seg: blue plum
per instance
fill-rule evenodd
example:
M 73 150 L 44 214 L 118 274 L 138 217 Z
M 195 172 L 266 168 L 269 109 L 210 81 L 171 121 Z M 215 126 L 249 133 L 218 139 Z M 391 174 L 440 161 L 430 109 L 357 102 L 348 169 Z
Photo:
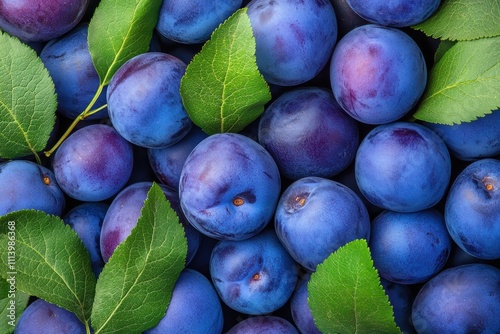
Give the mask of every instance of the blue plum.
M 63 220 L 67 224 L 77 233 L 89 253 L 93 271 L 97 278 L 105 265 L 101 255 L 100 246 L 100 237 L 103 220 L 109 207 L 109 205 L 103 202 L 85 202 L 74 207 L 64 215 Z
M 431 207 L 438 203 L 444 196 L 451 180 L 451 159 L 448 149 L 440 137 L 431 130 L 421 125 L 408 122 L 395 122 L 390 124 L 378 125 L 366 135 L 359 146 L 355 160 L 355 173 L 356 181 L 362 194 L 372 203 L 377 206 L 388 210 L 404 212 L 420 211 Z
M 412 306 L 414 298 L 413 291 L 411 285 L 408 285 L 396 283 L 381 278 L 381 284 L 385 291 L 393 310 L 395 322 L 404 334 L 411 334 L 416 333 L 414 328 L 411 322 Z
M 198 127 L 194 125 L 188 134 L 178 142 L 170 146 L 164 148 L 152 149 L 147 150 L 149 162 L 154 173 L 162 184 L 178 189 L 182 168 L 189 154 L 194 148 L 198 144 L 204 139 L 209 136 Z
M 471 122 L 463 122 L 459 124 L 450 125 L 431 123 L 422 123 L 436 132 L 443 140 L 449 149 L 451 154 L 458 159 L 465 161 L 472 161 L 484 158 L 493 158 L 500 153 L 500 108 L 490 113 Z
M 399 0 L 374 0 L 370 1 L 356 0 L 347 0 L 347 2 L 354 12 L 369 22 L 379 24 L 384 26 L 399 27 L 407 27 L 421 23 L 432 15 L 437 9 L 442 1 L 438 0 L 419 0 L 415 1 Z
M 330 83 L 335 97 L 344 110 L 354 118 L 361 122 L 369 124 L 382 124 L 395 121 L 403 117 L 416 105 L 426 86 L 427 80 L 427 69 L 424 57 L 419 47 L 413 39 L 401 30 L 372 24 L 367 24 L 354 29 L 347 33 L 338 43 L 331 58 L 330 69 Z
M 210 274 L 215 287 L 223 302 L 231 308 L 239 312 L 251 315 L 263 315 L 275 311 L 284 305 L 292 295 L 298 276 L 298 266 L 290 255 L 282 245 L 273 230 L 265 230 L 250 238 L 243 240 L 220 240 L 213 249 L 210 261 Z
M 20 316 L 17 324 L 14 330 L 14 334 L 83 334 L 87 333 L 84 325 L 74 313 L 50 303 L 42 299 L 36 299 L 26 308 Z
M 68 196 L 81 201 L 100 201 L 108 199 L 120 191 L 125 185 L 131 175 L 133 162 L 133 146 L 120 136 L 113 127 L 102 124 L 92 124 L 84 127 L 71 134 L 56 151 L 53 160 L 53 168 L 56 179 L 61 188 Z
M 87 42 L 88 30 L 88 24 L 81 24 L 73 29 L 67 34 L 60 38 L 51 40 L 45 45 L 40 54 L 41 59 L 48 71 L 54 83 L 57 96 L 58 108 L 58 113 L 70 119 L 74 119 L 84 111 L 94 97 L 100 84 L 100 79 L 92 61 Z M 106 104 L 106 86 L 94 105 L 93 110 Z M 87 119 L 101 119 L 107 117 L 108 113 L 106 107 L 104 109 L 94 114 L 87 117 Z
M 102 256 L 104 261 L 107 262 L 118 245 L 126 239 L 130 235 L 131 231 L 136 225 L 141 213 L 142 208 L 147 197 L 148 192 L 152 186 L 152 182 L 145 181 L 132 184 L 123 189 L 112 201 L 104 218 L 101 231 L 100 246 Z M 188 264 L 198 249 L 200 237 L 199 232 L 187 223 L 181 210 L 177 191 L 164 185 L 160 185 L 167 199 L 179 218 L 179 222 L 183 225 L 185 231 L 188 244 L 188 251 L 186 259 L 186 264 Z
M 69 31 L 79 23 L 83 17 L 89 4 L 89 0 L 74 0 L 70 1 L 64 0 L 11 0 L 0 2 L 0 29 L 27 42 L 40 42 L 47 41 L 61 36 Z
M 359 142 L 359 132 L 357 122 L 343 111 L 336 101 L 331 91 L 317 87 L 305 87 L 293 89 L 281 95 L 270 105 L 266 109 L 260 119 L 258 130 L 258 141 L 273 157 L 277 164 L 282 175 L 293 180 L 308 176 L 331 177 L 339 173 L 346 168 L 354 159 Z
M 181 172 L 179 188 L 180 201 L 183 212 L 190 223 L 202 233 L 216 239 L 239 240 L 245 239 L 257 234 L 267 225 L 272 218 L 281 190 L 281 181 L 278 167 L 272 157 L 263 147 L 253 140 L 243 135 L 234 133 L 218 133 L 210 136 L 200 142 L 191 152 L 187 158 Z
M 201 43 L 207 41 L 214 30 L 222 23 L 242 5 L 242 0 L 193 0 L 189 1 L 179 0 L 169 0 L 162 3 L 156 28 L 158 32 L 168 39 L 179 43 L 190 44 Z
M 220 299 L 211 281 L 200 273 L 192 269 L 184 269 L 181 273 L 176 282 L 168 308 L 165 315 L 156 326 L 144 332 L 144 334 L 160 334 L 167 333 L 172 334 L 195 333 L 205 333 L 215 334 L 222 333 L 223 325 L 223 312 Z
M 317 327 L 314 321 L 310 308 L 308 304 L 308 283 L 310 278 L 310 274 L 306 274 L 299 282 L 296 289 L 293 294 L 290 301 L 290 309 L 293 321 L 295 325 L 298 329 L 301 334 L 320 334 L 322 333 Z
M 499 245 L 500 233 L 500 160 L 489 158 L 473 162 L 463 169 L 455 179 L 448 193 L 445 204 L 444 216 L 449 233 L 457 245 L 472 256 L 483 259 L 495 259 L 500 258 L 500 249 Z
M 366 208 L 361 199 L 349 188 L 335 181 L 329 179 L 317 177 L 305 177 L 294 182 L 284 190 L 277 205 L 274 219 L 276 234 L 284 246 L 296 261 L 309 270 L 314 271 L 317 265 L 325 260 L 329 255 L 348 242 L 357 239 L 370 239 L 370 219 Z
M 314 78 L 327 64 L 337 40 L 337 19 L 332 5 L 329 0 L 304 1 L 288 0 L 253 0 L 248 3 L 248 13 L 256 41 L 256 54 L 257 64 L 264 77 L 269 83 L 284 86 L 292 86 L 301 84 Z
M 373 219 L 369 245 L 375 267 L 378 271 L 380 276 L 392 282 L 403 284 L 414 284 L 424 282 L 439 272 L 444 266 L 451 252 L 452 242 L 445 225 L 443 214 L 435 209 L 428 209 L 419 212 L 403 213 L 386 210 Z
M 446 269 L 428 281 L 419 291 L 415 298 L 412 309 L 412 321 L 417 333 L 500 333 L 500 327 L 500 287 L 500 270 L 493 266 L 485 264 L 468 264 Z
M 186 68 L 186 64 L 174 56 L 160 52 L 147 52 L 134 57 L 121 66 L 111 79 L 107 92 L 108 111 L 111 122 L 120 135 L 135 145 L 148 148 L 157 148 L 166 147 L 174 144 L 183 138 L 188 133 L 192 126 L 192 122 L 183 106 L 180 94 L 180 82 Z
M 240 322 L 231 328 L 226 334 L 259 334 L 263 333 L 270 334 L 299 334 L 299 333 L 292 323 L 282 317 L 270 315 L 264 315 L 258 316 L 250 317 Z
M 62 216 L 66 202 L 64 194 L 57 183 L 55 176 L 51 170 L 43 166 L 27 160 L 12 160 L 0 163 L 0 187 L 2 195 L 2 199 L 0 202 L 0 216 L 4 215 L 11 212 L 24 209 L 30 209 L 43 211 L 48 214 Z
M 338 27 L 338 39 L 342 38 L 345 34 L 354 29 L 358 27 L 370 23 L 362 18 L 352 10 L 347 1 L 348 0 L 331 0 L 333 6 L 337 17 Z

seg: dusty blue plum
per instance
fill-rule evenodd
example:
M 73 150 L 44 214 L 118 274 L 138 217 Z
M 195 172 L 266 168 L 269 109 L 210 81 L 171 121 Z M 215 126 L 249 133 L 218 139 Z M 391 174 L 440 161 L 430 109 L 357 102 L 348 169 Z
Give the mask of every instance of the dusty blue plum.
M 125 185 L 131 175 L 133 163 L 133 152 L 132 145 L 117 133 L 113 127 L 103 124 L 90 124 L 76 131 L 67 138 L 56 151 L 53 160 L 53 168 L 55 177 L 62 190 L 69 196 L 80 201 L 100 201 L 108 199 L 119 192 Z
M 109 206 L 106 202 L 87 202 L 86 203 L 82 203 L 74 207 L 64 215 L 63 220 L 67 224 L 74 230 L 82 241 L 89 253 L 93 272 L 97 278 L 105 265 L 101 255 L 100 246 L 100 238 L 103 221 Z
M 463 122 L 459 124 L 447 125 L 443 124 L 429 123 L 425 122 L 424 125 L 430 128 L 438 134 L 443 140 L 454 157 L 464 161 L 472 161 L 485 158 L 492 158 L 500 154 L 500 108 L 490 113 L 471 122 Z
M 204 333 L 217 334 L 222 333 L 224 323 L 221 302 L 211 281 L 200 273 L 192 269 L 184 269 L 176 281 L 170 302 L 165 315 L 156 326 L 144 332 L 144 334 L 163 334 Z
M 84 111 L 94 97 L 100 84 L 100 79 L 92 61 L 87 42 L 88 30 L 88 24 L 81 24 L 73 29 L 67 34 L 60 38 L 49 41 L 44 47 L 41 52 L 40 57 L 48 71 L 54 83 L 57 96 L 58 107 L 57 108 L 58 113 L 70 119 L 74 119 Z M 93 109 L 100 108 L 106 104 L 106 97 L 107 85 L 92 108 Z M 87 119 L 101 119 L 108 116 L 107 108 L 87 117 Z
M 323 334 L 317 327 L 314 321 L 310 308 L 308 304 L 308 283 L 310 278 L 310 274 L 308 273 L 301 279 L 297 285 L 297 287 L 292 296 L 290 302 L 290 309 L 293 321 L 295 325 L 301 334 Z
M 57 183 L 56 179 L 52 171 L 46 167 L 27 160 L 8 160 L 0 163 L 0 186 L 2 197 L 0 201 L 0 216 L 4 215 L 11 212 L 26 209 L 39 210 L 51 215 L 62 216 L 66 203 L 65 195 Z
M 445 333 L 500 333 L 500 327 L 500 287 L 500 269 L 487 264 L 468 264 L 446 269 L 428 281 L 419 291 L 415 298 L 412 309 L 412 322 L 418 334 Z
M 203 43 L 209 39 L 213 31 L 242 5 L 242 0 L 193 0 L 189 1 L 179 0 L 167 0 L 162 3 L 156 28 L 158 32 L 168 39 L 179 43 L 188 44 Z
M 339 41 L 332 55 L 330 66 L 330 83 L 335 97 L 344 110 L 354 118 L 361 122 L 369 124 L 380 124 L 389 123 L 400 119 L 414 107 L 420 98 L 426 86 L 427 80 L 427 69 L 424 57 L 419 47 L 413 39 L 401 30 L 372 24 L 367 24 L 354 29 L 349 32 Z
M 126 239 L 136 225 L 147 197 L 148 192 L 152 186 L 152 182 L 145 181 L 132 184 L 123 189 L 112 201 L 108 210 L 104 218 L 101 231 L 100 246 L 101 253 L 104 261 L 107 262 L 118 245 Z M 188 264 L 194 256 L 199 245 L 200 236 L 198 231 L 191 226 L 185 219 L 180 208 L 178 194 L 176 190 L 166 186 L 160 185 L 166 198 L 177 215 L 184 228 L 188 245 L 188 250 L 186 258 L 186 264 Z
M 83 334 L 87 333 L 84 325 L 74 313 L 50 303 L 42 299 L 37 299 L 28 305 L 28 306 L 19 317 L 18 322 L 14 330 L 14 334 Z
M 161 183 L 174 188 L 178 190 L 182 168 L 188 156 L 197 144 L 209 136 L 197 126 L 193 126 L 188 134 L 178 142 L 168 147 L 155 149 L 147 149 L 148 157 L 149 162 L 154 173 Z
M 451 252 L 452 242 L 447 230 L 442 213 L 435 209 L 428 209 L 417 212 L 395 212 L 386 210 L 373 219 L 369 244 L 375 268 L 379 271 L 380 276 L 392 282 L 403 284 L 415 284 L 424 282 L 439 272 L 444 266 Z
M 317 265 L 325 260 L 329 255 L 348 242 L 357 239 L 370 239 L 370 220 L 367 209 L 360 198 L 349 188 L 333 180 L 317 177 L 305 177 L 294 182 L 284 190 L 277 205 L 274 219 L 276 234 L 285 247 L 295 260 L 309 270 L 314 271 Z
M 292 86 L 301 84 L 314 78 L 327 64 L 337 41 L 337 19 L 332 5 L 329 0 L 304 1 L 288 0 L 253 0 L 248 3 L 248 12 L 256 42 L 256 58 L 259 69 L 268 83 L 284 86 Z
M 381 284 L 385 291 L 393 310 L 395 322 L 404 334 L 412 334 L 416 332 L 411 322 L 412 306 L 414 298 L 413 290 L 411 285 L 401 284 L 392 282 L 382 278 L 380 278 Z
M 359 142 L 359 131 L 357 122 L 345 113 L 336 101 L 331 91 L 317 87 L 306 87 L 293 89 L 281 95 L 270 105 L 266 109 L 260 119 L 258 130 L 258 142 L 272 155 L 278 166 L 282 175 L 292 180 L 308 176 L 331 177 L 339 173 L 350 165 L 354 159 Z
M 191 130 L 192 122 L 183 106 L 180 94 L 180 81 L 186 69 L 186 64 L 174 56 L 160 52 L 147 52 L 134 57 L 121 66 L 111 79 L 107 92 L 108 111 L 111 122 L 120 135 L 135 145 L 148 148 L 160 148 L 172 145 L 182 139 Z
M 448 149 L 440 137 L 431 130 L 421 125 L 408 122 L 395 122 L 390 124 L 380 125 L 371 130 L 364 138 L 360 144 L 355 159 L 355 173 L 356 181 L 361 192 L 369 201 L 378 207 L 394 211 L 405 212 L 420 211 L 431 207 L 438 203 L 444 196 L 448 188 L 451 177 L 451 159 Z
M 277 238 L 273 230 L 265 230 L 250 238 L 243 240 L 220 240 L 213 250 L 210 261 L 210 274 L 215 287 L 223 302 L 232 309 L 245 314 L 254 315 L 264 315 L 279 309 L 288 301 L 294 290 L 298 276 L 299 267 Z
M 259 334 L 263 333 L 270 334 L 299 334 L 296 327 L 292 323 L 285 319 L 281 317 L 272 315 L 264 315 L 258 316 L 250 317 L 241 321 L 230 329 L 226 334 Z
M 83 17 L 89 4 L 89 0 L 5 0 L 0 2 L 0 29 L 24 41 L 29 42 L 47 41 L 61 36 L 69 31 L 77 25 Z
M 403 0 L 373 0 L 369 1 L 357 0 L 347 0 L 347 2 L 354 12 L 369 22 L 379 24 L 384 26 L 399 27 L 407 27 L 421 23 L 431 16 L 437 9 L 442 1 L 438 0 L 415 0 L 411 1 Z
M 189 154 L 182 169 L 179 187 L 180 204 L 187 219 L 194 227 L 207 236 L 222 240 L 240 240 L 248 238 L 257 234 L 271 221 L 281 190 L 281 180 L 279 170 L 275 162 L 271 156 L 263 147 L 253 140 L 243 135 L 235 133 L 218 133 L 210 136 L 200 142 Z
M 488 158 L 473 162 L 460 172 L 451 186 L 446 199 L 444 214 L 447 228 L 451 236 L 458 246 L 473 257 L 484 259 L 500 259 L 500 249 L 499 245 L 500 235 L 500 160 Z

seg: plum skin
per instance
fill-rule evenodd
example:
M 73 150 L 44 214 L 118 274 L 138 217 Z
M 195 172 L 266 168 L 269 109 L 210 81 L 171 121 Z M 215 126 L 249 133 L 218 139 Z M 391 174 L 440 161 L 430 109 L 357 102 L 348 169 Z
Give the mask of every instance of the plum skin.
M 308 176 L 332 177 L 346 168 L 354 159 L 359 142 L 359 132 L 357 122 L 345 113 L 336 101 L 331 91 L 317 87 L 296 88 L 279 96 L 265 111 L 260 119 L 258 127 L 258 141 L 274 158 L 283 176 L 293 180 Z
M 498 315 L 500 311 L 500 269 L 487 264 L 473 263 L 445 269 L 425 283 L 416 295 L 412 308 L 412 322 L 418 333 L 496 333 L 500 332 L 500 319 Z
M 258 334 L 262 333 L 271 334 L 300 334 L 297 330 L 294 325 L 287 320 L 281 317 L 272 315 L 262 315 L 247 318 L 243 320 L 231 328 L 226 334 Z
M 281 181 L 278 168 L 272 157 L 263 147 L 253 140 L 243 135 L 234 133 L 219 133 L 210 136 L 201 141 L 191 152 L 187 158 L 182 169 L 179 186 L 179 194 L 181 207 L 188 221 L 200 232 L 215 239 L 238 240 L 246 239 L 260 232 L 272 218 L 281 188 Z
M 362 123 L 373 124 L 386 124 L 400 119 L 412 109 L 416 104 L 423 93 L 427 82 L 427 69 L 424 57 L 418 45 L 405 33 L 397 29 L 371 24 L 367 24 L 354 29 L 349 32 L 339 41 L 332 54 L 330 66 L 330 84 L 335 97 L 344 110 L 351 116 Z
M 367 209 L 359 197 L 349 188 L 335 181 L 318 177 L 305 177 L 294 182 L 284 191 L 276 207 L 274 222 L 276 234 L 284 246 L 296 261 L 309 270 L 314 271 L 317 265 L 322 262 L 333 252 L 350 241 L 357 239 L 370 239 L 370 221 Z
M 210 260 L 210 276 L 219 295 L 225 304 L 236 311 L 251 315 L 262 315 L 275 311 L 284 305 L 292 295 L 298 276 L 298 266 L 282 245 L 273 230 L 265 230 L 250 238 L 243 240 L 222 240 L 217 243 L 212 252 Z
M 500 258 L 500 248 L 498 242 L 500 238 L 500 160 L 488 158 L 475 161 L 463 169 L 455 179 L 448 193 L 445 204 L 444 213 L 447 228 L 453 240 L 463 250 L 474 257 L 484 259 L 495 259 Z
M 355 177 L 360 191 L 371 203 L 381 208 L 401 212 L 413 212 L 423 210 L 431 207 L 438 203 L 445 195 L 451 178 L 451 160 L 449 152 L 443 141 L 431 130 L 421 125 L 408 122 L 395 122 L 390 124 L 378 125 L 367 134 L 359 145 L 355 160 Z

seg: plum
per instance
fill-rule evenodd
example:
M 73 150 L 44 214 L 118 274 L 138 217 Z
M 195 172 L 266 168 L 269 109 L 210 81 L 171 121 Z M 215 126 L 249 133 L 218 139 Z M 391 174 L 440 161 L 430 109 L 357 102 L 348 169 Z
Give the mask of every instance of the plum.
M 292 323 L 282 317 L 270 315 L 265 315 L 259 316 L 250 317 L 240 322 L 231 328 L 226 334 L 258 334 L 262 333 L 271 334 L 299 334 L 299 333 Z

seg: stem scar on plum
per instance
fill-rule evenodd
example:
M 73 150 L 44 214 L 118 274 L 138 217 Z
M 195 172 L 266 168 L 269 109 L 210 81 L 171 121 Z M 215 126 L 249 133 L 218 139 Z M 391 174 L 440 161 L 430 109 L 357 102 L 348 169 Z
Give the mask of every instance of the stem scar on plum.
M 259 273 L 255 273 L 252 277 L 251 280 L 254 281 L 259 281 L 261 279 L 261 275 Z
M 489 191 L 493 191 L 495 189 L 494 182 L 492 182 L 491 178 L 487 177 L 484 177 L 482 180 L 482 181 L 484 185 L 486 190 Z
M 238 206 L 240 206 L 244 204 L 245 202 L 246 201 L 242 198 L 237 196 L 238 197 L 234 197 L 232 201 L 233 205 Z
M 45 175 L 43 175 L 42 180 L 43 178 L 43 182 L 45 185 L 49 185 L 51 184 L 51 180 L 49 176 Z

